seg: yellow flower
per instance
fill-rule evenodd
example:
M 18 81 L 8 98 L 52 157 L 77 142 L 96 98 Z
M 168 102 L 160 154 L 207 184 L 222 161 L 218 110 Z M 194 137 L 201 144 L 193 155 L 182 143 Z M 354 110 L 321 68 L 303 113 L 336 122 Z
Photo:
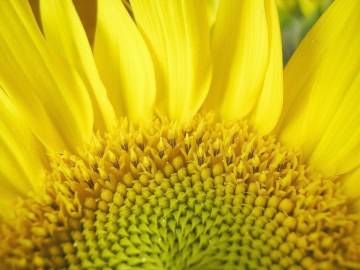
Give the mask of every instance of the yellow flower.
M 71 0 L 42 0 L 31 8 L 26 0 L 0 1 L 0 195 L 0 269 L 316 269 L 360 269 L 359 199 L 360 157 L 360 0 L 336 0 L 307 35 L 283 71 L 280 32 L 275 0 L 220 0 L 218 6 L 210 1 L 122 0 L 101 0 L 74 5 Z

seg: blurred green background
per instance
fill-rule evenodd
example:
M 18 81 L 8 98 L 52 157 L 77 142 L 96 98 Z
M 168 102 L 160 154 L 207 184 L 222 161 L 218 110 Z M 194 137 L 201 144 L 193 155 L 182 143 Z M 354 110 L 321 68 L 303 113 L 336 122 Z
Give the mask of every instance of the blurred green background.
M 333 0 L 277 0 L 282 31 L 283 43 L 284 59 L 284 63 L 286 63 L 300 42 L 303 37 L 306 33 L 321 15 Z

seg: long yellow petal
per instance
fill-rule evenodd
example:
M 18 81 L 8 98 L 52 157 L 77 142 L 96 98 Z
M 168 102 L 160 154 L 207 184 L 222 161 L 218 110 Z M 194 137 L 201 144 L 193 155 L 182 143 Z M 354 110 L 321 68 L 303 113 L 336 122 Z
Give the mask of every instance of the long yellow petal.
M 327 174 L 331 175 L 344 173 L 349 171 L 360 164 L 360 82 L 360 71 L 359 69 L 357 76 L 349 88 L 346 92 L 333 117 L 328 125 L 310 157 L 310 161 L 315 167 L 320 168 Z
M 283 69 L 282 54 L 281 35 L 276 3 L 273 1 L 265 1 L 265 9 L 267 21 L 269 37 L 269 56 L 266 70 L 261 92 L 257 102 L 250 116 L 253 126 L 262 134 L 267 134 L 277 125 L 281 112 L 283 104 Z
M 217 13 L 220 1 L 221 0 L 207 0 L 207 8 L 209 24 L 209 27 L 212 28 L 216 21 Z
M 342 173 L 354 167 L 360 158 L 360 151 L 356 151 L 360 138 L 357 132 L 360 122 L 355 120 L 358 110 L 354 102 L 360 102 L 360 95 L 354 90 L 355 78 L 359 75 L 360 65 L 360 37 L 359 33 L 360 19 L 360 0 L 348 0 L 344 1 L 335 1 L 324 14 L 305 38 L 285 68 L 284 77 L 284 111 L 280 128 L 282 141 L 287 145 L 297 149 L 301 149 L 304 153 L 305 157 L 309 157 L 316 150 L 312 159 L 314 166 L 328 174 Z M 335 166 L 336 159 L 340 162 Z M 327 144 L 330 148 L 326 149 Z
M 43 165 L 44 152 L 40 145 L 19 115 L 16 109 L 10 102 L 8 98 L 0 87 L 0 151 L 1 155 L 0 160 L 0 205 L 9 204 L 18 196 L 22 196 L 27 195 L 29 191 L 38 191 L 42 186 L 43 182 L 44 164 Z M 1 208 L 0 215 L 5 212 Z
M 232 120 L 242 118 L 249 114 L 258 99 L 259 94 L 261 90 L 268 62 L 269 54 L 269 34 L 264 0 L 222 0 L 220 2 L 216 21 L 213 32 L 212 45 L 212 53 L 214 60 L 213 82 L 205 106 L 208 109 L 219 111 L 221 116 L 225 120 Z
M 157 79 L 157 107 L 161 113 L 166 115 L 173 119 L 180 121 L 188 121 L 198 110 L 202 104 L 208 92 L 211 75 L 210 48 L 209 47 L 209 24 L 207 14 L 207 4 L 205 0 L 199 0 L 195 1 L 187 0 L 172 1 L 164 0 L 145 1 L 139 0 L 130 1 L 134 13 L 135 19 L 142 31 L 151 50 L 156 69 Z
M 357 167 L 352 171 L 348 173 L 341 178 L 341 180 L 343 184 L 342 189 L 343 187 L 343 192 L 350 198 L 355 200 L 355 205 L 357 210 L 360 211 L 360 167 Z
M 95 128 L 102 130 L 107 130 L 115 123 L 115 114 L 106 92 L 105 88 L 100 80 L 92 53 L 86 34 L 73 4 L 71 0 L 40 0 L 40 8 L 41 20 L 46 39 L 52 48 L 72 66 L 77 70 L 90 94 L 94 111 L 94 122 Z
M 59 151 L 66 149 L 74 150 L 83 143 L 89 141 L 92 135 L 93 119 L 91 101 L 80 77 L 75 70 L 70 68 L 48 48 L 37 25 L 27 1 L 15 0 L 13 1 L 0 1 L 0 83 L 4 86 L 7 93 L 40 141 L 49 149 Z
M 97 26 L 95 35 L 94 52 L 96 62 L 99 72 L 104 83 L 107 88 L 110 99 L 118 116 L 127 116 L 134 121 L 140 121 L 149 119 L 152 115 L 156 92 L 155 78 L 151 56 L 141 35 L 121 1 L 122 0 L 102 0 L 98 2 L 97 17 Z

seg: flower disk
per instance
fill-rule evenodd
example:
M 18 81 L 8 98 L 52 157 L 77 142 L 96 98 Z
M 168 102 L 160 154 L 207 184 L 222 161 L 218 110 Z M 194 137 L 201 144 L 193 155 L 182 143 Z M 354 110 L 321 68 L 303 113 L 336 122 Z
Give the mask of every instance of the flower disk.
M 52 157 L 52 168 L 48 174 L 46 182 L 46 195 L 40 198 L 24 200 L 17 210 L 19 216 L 16 223 L 0 221 L 0 237 L 4 238 L 6 243 L 0 250 L 0 264 L 9 269 L 170 269 L 178 270 L 184 269 L 350 269 L 358 267 L 360 244 L 358 237 L 359 215 L 351 212 L 351 203 L 339 192 L 339 184 L 335 178 L 326 178 L 308 168 L 297 154 L 288 151 L 271 136 L 259 136 L 244 122 L 236 122 L 227 125 L 214 121 L 210 115 L 196 117 L 187 127 L 155 119 L 148 128 L 138 129 L 123 120 L 116 131 L 106 135 L 98 135 L 92 144 L 78 155 L 64 154 Z

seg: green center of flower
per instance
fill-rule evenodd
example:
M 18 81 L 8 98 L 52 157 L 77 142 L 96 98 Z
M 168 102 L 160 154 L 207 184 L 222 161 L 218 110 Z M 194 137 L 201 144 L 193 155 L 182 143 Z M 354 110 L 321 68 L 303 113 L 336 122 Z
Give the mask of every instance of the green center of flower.
M 0 235 L 4 240 L 0 249 L 0 258 L 4 266 L 17 269 L 160 269 L 293 269 L 347 269 L 359 267 L 359 241 L 356 231 L 360 216 L 351 213 L 349 201 L 338 190 L 340 184 L 335 179 L 322 177 L 303 164 L 299 156 L 286 150 L 271 136 L 262 137 L 253 132 L 245 123 L 239 122 L 228 125 L 214 122 L 211 118 L 198 116 L 188 127 L 181 127 L 155 120 L 150 127 L 141 130 L 130 126 L 124 120 L 114 133 L 96 137 L 93 144 L 77 155 L 63 154 L 52 158 L 52 168 L 48 175 L 44 195 L 39 198 L 24 200 L 18 210 L 17 224 L 1 221 Z

